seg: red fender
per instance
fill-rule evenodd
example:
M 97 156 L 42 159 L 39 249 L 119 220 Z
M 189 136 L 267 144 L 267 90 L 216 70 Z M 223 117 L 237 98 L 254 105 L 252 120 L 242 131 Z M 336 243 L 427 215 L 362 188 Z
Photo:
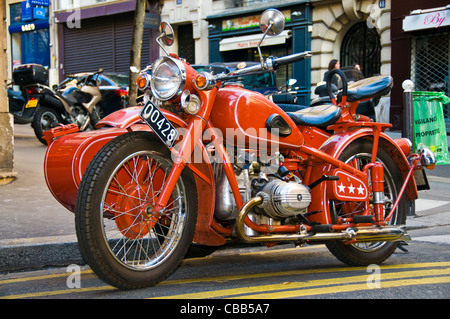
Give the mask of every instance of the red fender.
M 130 107 L 122 109 L 108 115 L 102 119 L 96 124 L 96 128 L 108 127 L 127 128 L 134 124 L 142 121 L 140 118 L 140 112 L 143 107 L 138 106 L 134 107 Z M 174 116 L 175 119 L 183 123 L 179 118 Z M 166 116 L 168 112 L 163 112 Z
M 140 115 L 141 107 L 130 107 L 115 112 L 102 119 L 96 126 L 98 130 L 68 134 L 54 140 L 48 147 L 44 161 L 44 174 L 49 190 L 58 201 L 69 210 L 74 212 L 77 192 L 83 174 L 92 158 L 107 142 L 120 135 L 132 131 L 152 131 L 147 125 L 143 124 Z M 196 243 L 212 246 L 217 246 L 225 244 L 226 240 L 212 229 L 215 195 L 215 188 L 211 162 L 203 160 L 190 163 L 189 168 L 193 171 L 197 186 L 198 200 L 198 210 L 197 225 L 194 237 Z M 163 114 L 177 127 L 187 127 L 186 123 L 181 119 L 168 111 L 162 110 Z M 204 159 L 209 159 L 204 144 L 199 142 L 196 147 L 199 147 Z
M 373 139 L 373 130 L 370 128 L 359 128 L 354 130 L 344 132 L 332 135 L 320 148 L 320 150 L 338 159 L 344 149 L 353 142 L 359 139 Z M 409 172 L 410 167 L 409 163 L 401 147 L 404 144 L 403 139 L 394 140 L 385 133 L 380 133 L 379 146 L 383 147 L 390 155 L 399 169 L 404 180 Z M 325 224 L 330 224 L 331 220 L 329 204 L 327 200 L 327 185 L 333 185 L 328 183 L 321 183 L 312 190 L 312 194 L 313 198 L 320 198 L 322 199 L 311 204 L 310 210 L 325 212 L 322 214 L 317 214 L 310 216 L 311 221 L 315 221 Z M 411 178 L 406 187 L 405 193 L 408 200 L 414 200 L 418 198 L 418 194 L 416 184 L 414 178 Z M 323 165 L 314 165 L 311 176 L 321 176 L 327 173 L 334 168 L 332 165 L 324 163 Z

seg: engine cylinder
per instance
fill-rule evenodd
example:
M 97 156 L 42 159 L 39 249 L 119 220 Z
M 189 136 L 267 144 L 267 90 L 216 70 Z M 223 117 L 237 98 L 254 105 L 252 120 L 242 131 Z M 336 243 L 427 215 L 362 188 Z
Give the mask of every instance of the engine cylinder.
M 274 180 L 264 185 L 257 195 L 263 197 L 263 203 L 258 206 L 262 211 L 261 213 L 265 214 L 270 217 L 278 219 L 282 219 L 297 215 L 304 212 L 309 206 L 311 202 L 311 196 L 309 188 L 305 185 L 294 182 L 287 182 Z

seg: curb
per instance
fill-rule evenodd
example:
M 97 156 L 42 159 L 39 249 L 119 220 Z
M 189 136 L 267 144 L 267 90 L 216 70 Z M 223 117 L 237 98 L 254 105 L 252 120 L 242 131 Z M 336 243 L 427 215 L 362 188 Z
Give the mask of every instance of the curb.
M 0 272 L 5 273 L 26 270 L 31 270 L 49 267 L 60 267 L 72 264 L 84 265 L 85 263 L 81 255 L 77 241 L 70 240 L 66 237 L 75 237 L 73 236 L 61 236 L 62 238 L 55 237 L 47 238 L 32 238 L 22 239 L 4 240 L 0 241 Z

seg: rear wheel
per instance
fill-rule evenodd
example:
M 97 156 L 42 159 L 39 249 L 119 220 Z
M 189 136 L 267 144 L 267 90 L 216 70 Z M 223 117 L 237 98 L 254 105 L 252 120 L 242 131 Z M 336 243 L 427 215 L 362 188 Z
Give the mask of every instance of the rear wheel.
M 62 121 L 60 116 L 54 109 L 44 106 L 40 106 L 36 112 L 33 118 L 32 126 L 36 136 L 41 143 L 47 145 L 47 143 L 43 137 L 43 132 L 47 131 L 57 126 Z
M 197 210 L 197 196 L 194 178 L 190 169 L 185 169 L 178 180 L 162 216 L 156 220 L 150 213 L 156 202 L 173 164 L 171 160 L 170 152 L 158 141 L 154 135 L 146 132 L 134 132 L 121 135 L 104 146 L 93 159 L 84 174 L 77 197 L 76 214 L 76 230 L 81 252 L 85 260 L 101 279 L 121 289 L 134 289 L 154 285 L 169 276 L 178 267 L 191 244 L 196 224 Z
M 348 265 L 363 266 L 374 264 L 379 264 L 391 256 L 398 244 L 397 242 L 384 242 L 358 243 L 347 245 L 340 242 L 326 243 L 327 248 L 340 260 Z M 389 214 L 401 188 L 403 180 L 398 169 L 390 155 L 384 149 L 379 148 L 377 154 L 377 161 L 382 163 L 384 168 L 384 217 Z M 342 152 L 339 159 L 361 170 L 366 164 L 370 163 L 372 154 L 372 143 L 366 140 L 361 140 L 353 143 Z M 364 208 L 364 203 L 356 203 L 331 201 L 331 212 L 334 222 L 340 217 L 351 217 L 356 214 L 360 214 Z M 390 221 L 390 225 L 404 225 L 406 221 L 407 209 L 407 202 L 405 196 L 402 196 L 398 206 Z

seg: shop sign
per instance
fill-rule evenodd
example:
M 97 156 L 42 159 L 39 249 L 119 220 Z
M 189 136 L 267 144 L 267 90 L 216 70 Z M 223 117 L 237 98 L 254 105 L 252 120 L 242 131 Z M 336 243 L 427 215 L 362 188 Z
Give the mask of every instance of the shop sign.
M 244 29 L 255 27 L 259 27 L 259 23 L 260 15 L 256 15 L 254 16 L 250 16 L 239 18 L 224 20 L 222 22 L 222 31 L 228 31 Z M 291 14 L 290 10 L 284 10 L 282 12 L 285 18 L 286 23 L 287 22 L 291 21 Z
M 21 21 L 25 22 L 30 21 L 36 19 L 48 19 L 48 14 L 47 16 L 48 8 L 42 7 L 36 7 L 32 0 L 26 0 L 28 1 L 23 1 L 21 4 Z
M 34 5 L 49 6 L 50 2 L 50 0 L 29 0 L 30 3 Z
M 45 8 L 40 8 L 37 7 L 33 8 L 33 15 L 34 19 L 47 19 L 47 15 L 46 12 L 47 12 Z
M 34 20 L 33 19 L 33 8 L 29 0 L 21 2 L 21 20 L 25 22 L 26 21 Z
M 145 13 L 144 28 L 149 29 L 158 29 L 160 22 L 160 16 L 159 14 L 149 13 Z
M 262 38 L 262 34 L 253 35 L 238 37 L 226 38 L 221 40 L 219 49 L 221 52 L 225 51 L 229 51 L 242 49 L 246 49 L 256 47 Z M 260 46 L 267 46 L 284 44 L 286 43 L 286 39 L 291 37 L 291 30 L 285 30 L 280 34 L 276 36 L 266 37 Z
M 405 32 L 419 30 L 437 28 L 441 28 L 446 26 L 450 26 L 450 10 L 443 10 L 441 11 L 437 11 L 420 14 L 406 16 L 403 20 L 403 29 Z
M 29 24 L 25 24 L 21 26 L 22 33 L 23 32 L 34 31 L 36 28 L 35 24 L 31 23 Z

